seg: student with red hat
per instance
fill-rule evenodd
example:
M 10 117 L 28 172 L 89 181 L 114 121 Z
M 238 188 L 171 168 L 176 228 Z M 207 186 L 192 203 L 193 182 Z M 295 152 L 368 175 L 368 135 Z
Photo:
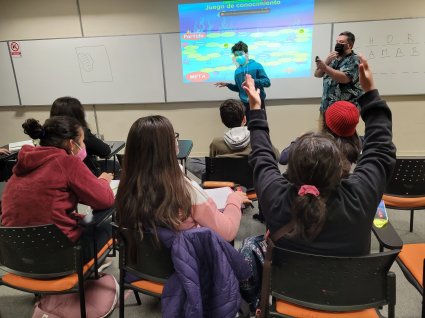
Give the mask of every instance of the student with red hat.
M 352 164 L 356 163 L 361 152 L 361 139 L 358 135 L 356 129 L 359 119 L 360 114 L 358 108 L 352 103 L 348 101 L 337 101 L 328 107 L 324 115 L 323 125 L 320 132 L 332 134 L 333 135 L 336 143 L 342 154 L 343 166 L 343 176 L 346 177 L 350 172 Z M 288 163 L 290 151 L 296 140 L 283 150 L 280 156 L 279 163 L 286 166 Z

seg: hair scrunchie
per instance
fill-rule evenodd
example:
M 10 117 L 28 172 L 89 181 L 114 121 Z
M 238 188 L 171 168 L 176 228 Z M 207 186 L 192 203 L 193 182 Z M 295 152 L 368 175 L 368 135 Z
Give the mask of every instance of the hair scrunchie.
M 320 193 L 318 189 L 313 185 L 302 185 L 299 190 L 298 193 L 299 196 L 304 196 L 308 194 L 310 194 L 316 196 L 316 197 L 320 195 Z

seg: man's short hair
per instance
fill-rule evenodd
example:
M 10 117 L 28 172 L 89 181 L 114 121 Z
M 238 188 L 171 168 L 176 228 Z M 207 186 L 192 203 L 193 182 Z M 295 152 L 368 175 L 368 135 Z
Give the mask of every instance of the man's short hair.
M 245 43 L 241 41 L 237 42 L 231 49 L 232 53 L 233 54 L 238 51 L 242 51 L 246 53 L 248 53 L 248 45 Z
M 355 41 L 355 35 L 352 33 L 348 31 L 344 31 L 339 34 L 339 36 L 347 36 L 347 40 L 349 44 L 353 46 Z
M 233 99 L 227 99 L 221 104 L 220 109 L 220 113 L 221 119 L 223 123 L 227 128 L 231 128 L 240 127 L 242 124 L 243 119 L 245 115 L 243 102 Z

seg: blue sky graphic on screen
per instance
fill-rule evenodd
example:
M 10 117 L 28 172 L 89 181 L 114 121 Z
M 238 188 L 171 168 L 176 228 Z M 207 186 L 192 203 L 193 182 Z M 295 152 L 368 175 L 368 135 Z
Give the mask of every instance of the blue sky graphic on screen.
M 306 77 L 311 76 L 314 0 L 262 0 L 234 1 L 210 2 L 191 4 L 179 4 L 181 54 L 182 58 L 183 79 L 184 83 L 204 82 L 232 81 L 234 77 L 235 65 L 232 60 L 231 47 L 239 41 L 245 42 L 249 48 L 249 58 L 261 63 L 270 78 L 283 78 Z

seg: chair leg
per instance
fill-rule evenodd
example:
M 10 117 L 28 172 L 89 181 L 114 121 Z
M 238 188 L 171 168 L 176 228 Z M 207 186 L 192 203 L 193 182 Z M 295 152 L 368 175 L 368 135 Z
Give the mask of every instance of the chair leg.
M 396 293 L 396 277 L 394 273 L 390 272 L 387 275 L 387 280 L 388 284 L 387 286 L 388 300 L 389 298 L 388 305 L 388 318 L 394 318 L 395 316 Z
M 119 318 L 124 318 L 124 308 L 125 304 L 124 301 L 124 291 L 125 293 L 124 284 L 124 275 L 123 270 L 120 270 L 119 290 Z
M 84 285 L 83 264 L 83 260 L 81 252 L 81 245 L 76 248 L 75 262 L 77 263 L 78 289 L 79 293 L 80 309 L 80 314 L 81 318 L 86 318 L 86 313 L 85 296 Z
M 414 211 L 412 208 L 410 215 L 410 232 L 413 232 L 413 228 L 414 216 Z
M 84 288 L 82 288 L 79 293 L 80 295 L 80 306 L 81 318 L 86 318 L 86 314 L 85 301 Z
M 138 306 L 139 305 L 143 304 L 141 302 L 141 300 L 139 294 L 137 291 L 133 290 Z

